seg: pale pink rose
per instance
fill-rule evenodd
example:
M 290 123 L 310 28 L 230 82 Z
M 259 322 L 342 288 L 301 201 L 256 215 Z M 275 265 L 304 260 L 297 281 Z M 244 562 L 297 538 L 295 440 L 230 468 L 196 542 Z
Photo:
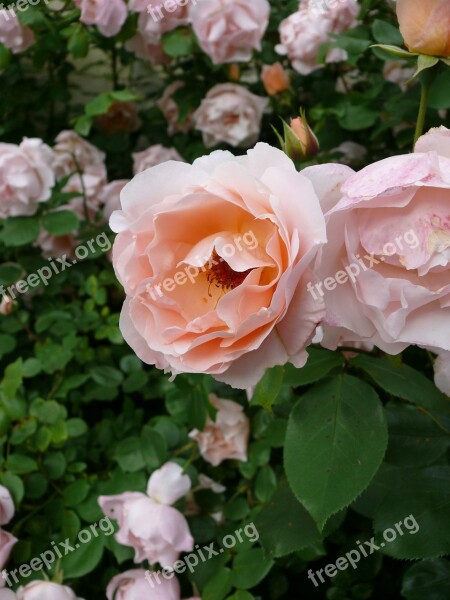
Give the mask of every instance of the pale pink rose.
M 14 304 L 13 300 L 8 296 L 4 295 L 3 294 L 0 304 L 0 314 L 6 316 L 10 314 L 11 314 L 12 308 Z
M 180 600 L 180 588 L 177 578 L 166 579 L 161 573 L 155 582 L 151 576 L 151 572 L 140 569 L 136 569 L 127 571 L 114 577 L 109 583 L 107 589 L 107 596 L 108 600 Z
M 250 426 L 249 421 L 240 405 L 232 401 L 219 398 L 212 393 L 209 397 L 210 402 L 218 411 L 213 422 L 209 417 L 202 431 L 195 429 L 188 436 L 197 441 L 201 455 L 206 461 L 215 466 L 228 459 L 234 459 L 246 462 L 247 458 L 247 449 Z
M 194 31 L 201 47 L 215 64 L 238 62 L 246 62 L 251 59 L 253 50 L 261 50 L 261 41 L 268 24 L 270 12 L 270 5 L 266 0 L 209 0 L 191 3 L 189 13 Z
M 17 599 L 16 593 L 9 589 L 3 588 L 4 582 L 2 583 L 1 579 L 0 582 L 0 600 L 17 600 Z
M 178 27 L 187 25 L 190 21 L 188 13 L 188 3 L 193 0 L 182 0 L 182 3 L 178 0 L 166 0 L 166 6 L 164 4 L 161 0 L 150 0 L 146 2 L 146 13 L 147 11 L 149 21 L 159 26 L 162 33 L 173 30 Z M 172 10 L 166 10 L 168 6 Z M 151 27 L 148 23 L 146 27 Z
M 72 589 L 66 586 L 47 581 L 33 581 L 24 587 L 20 587 L 17 591 L 17 600 L 83 600 L 76 596 Z
M 31 29 L 21 24 L 17 16 L 14 12 L 4 9 L 0 10 L 0 42 L 7 48 L 11 50 L 14 55 L 25 51 L 35 43 L 35 39 L 34 34 Z
M 147 490 L 147 495 L 153 500 L 161 504 L 170 505 L 175 504 L 179 499 L 187 494 L 191 487 L 191 482 L 189 476 L 184 474 L 181 466 L 173 462 L 167 462 L 160 468 L 153 472 L 149 480 Z
M 10 555 L 12 548 L 16 544 L 18 540 L 11 534 L 1 529 L 0 530 L 0 571 L 3 569 Z M 4 585 L 5 581 L 0 575 L 0 586 Z
M 159 144 L 151 146 L 142 152 L 134 153 L 132 155 L 134 164 L 133 171 L 135 175 L 152 167 L 168 161 L 185 161 L 180 155 L 175 148 L 166 148 Z
M 360 7 L 356 0 L 343 0 L 330 4 L 324 12 L 318 11 L 317 0 L 303 0 L 300 4 L 299 10 L 281 22 L 279 30 L 281 42 L 275 49 L 280 55 L 287 55 L 296 71 L 303 75 L 307 75 L 321 67 L 317 60 L 320 48 L 324 43 L 333 41 L 329 34 L 340 34 L 356 25 L 356 17 L 359 13 Z M 326 56 L 327 63 L 344 61 L 347 57 L 347 53 L 343 50 L 334 47 Z
M 445 394 L 450 397 L 450 352 L 446 351 L 447 352 L 441 352 L 436 359 L 434 365 L 434 380 L 437 387 Z
M 327 312 L 324 345 L 334 348 L 337 344 L 352 341 L 363 341 L 372 343 L 386 352 L 396 354 L 411 344 L 433 348 L 438 352 L 450 350 L 450 219 L 449 215 L 450 189 L 450 131 L 444 128 L 429 132 L 417 142 L 414 154 L 395 156 L 373 164 L 350 177 L 342 186 L 342 198 L 327 214 L 329 242 L 324 249 L 319 273 L 321 281 L 352 264 L 354 275 L 331 290 L 324 289 Z
M 149 4 L 149 0 L 129 0 L 128 5 L 128 9 L 133 12 L 140 13 L 146 11 Z
M 184 82 L 180 81 L 176 81 L 166 87 L 162 96 L 156 103 L 158 107 L 164 115 L 168 124 L 168 131 L 169 135 L 179 132 L 185 133 L 191 130 L 194 126 L 192 116 L 192 114 L 188 115 L 182 123 L 178 123 L 179 115 L 179 110 L 178 106 L 173 98 L 174 93 L 185 86 Z
M 193 116 L 196 128 L 202 132 L 205 146 L 210 147 L 225 142 L 235 147 L 242 147 L 246 148 L 253 145 L 258 139 L 260 133 L 262 116 L 268 104 L 268 99 L 253 94 L 241 85 L 228 83 L 226 84 L 219 84 L 210 89 Z
M 38 138 L 29 139 L 25 138 L 19 146 L 6 143 L 0 143 L 0 218 L 15 216 L 26 216 L 35 214 L 38 208 L 38 204 L 49 199 L 51 195 L 51 190 L 55 183 L 53 171 L 54 154 L 50 148 Z
M 123 0 L 74 0 L 75 5 L 81 9 L 81 14 L 80 21 L 87 25 L 95 25 L 105 37 L 111 37 L 118 34 L 126 20 L 127 16 L 127 6 Z
M 1 485 L 0 486 L 0 525 L 4 525 L 8 523 L 13 517 L 15 512 L 14 503 L 12 499 L 11 495 L 8 489 Z
M 55 173 L 58 180 L 74 173 L 88 171 L 95 166 L 94 173 L 99 173 L 99 166 L 103 166 L 102 173 L 106 179 L 105 154 L 97 148 L 81 137 L 74 131 L 66 130 L 59 133 L 55 140 L 54 150 L 56 158 L 54 163 Z
M 124 286 L 127 296 L 122 312 L 120 326 L 125 339 L 143 361 L 175 374 L 183 372 L 206 373 L 237 387 L 246 388 L 258 382 L 267 368 L 290 362 L 301 368 L 307 360 L 306 348 L 324 314 L 324 307 L 312 299 L 304 288 L 311 275 L 310 268 L 320 247 L 326 240 L 325 223 L 318 197 L 309 179 L 297 171 L 292 161 L 281 151 L 264 144 L 259 144 L 245 156 L 235 157 L 229 152 L 218 151 L 197 160 L 191 165 L 179 162 L 165 163 L 137 175 L 124 189 L 121 196 L 122 210 L 112 214 L 110 226 L 117 233 L 113 253 L 113 262 L 117 276 Z M 168 279 L 177 275 L 177 285 L 172 286 Z
M 103 215 L 105 220 L 108 221 L 112 213 L 117 210 L 120 210 L 120 194 L 122 190 L 129 181 L 130 180 L 115 180 L 105 185 L 102 189 L 99 196 L 99 203 L 103 208 Z

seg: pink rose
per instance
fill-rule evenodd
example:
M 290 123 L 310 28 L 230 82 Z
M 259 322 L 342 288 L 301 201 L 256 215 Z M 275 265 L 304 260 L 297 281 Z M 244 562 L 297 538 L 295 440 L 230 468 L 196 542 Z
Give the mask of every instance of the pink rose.
M 210 89 L 193 116 L 196 128 L 202 132 L 205 146 L 210 147 L 225 142 L 235 147 L 242 147 L 246 148 L 253 145 L 258 139 L 260 132 L 262 116 L 268 104 L 268 99 L 252 94 L 245 88 L 236 84 L 226 83 L 228 84 L 219 84 Z
M 168 132 L 170 136 L 177 132 L 185 133 L 191 130 L 193 126 L 192 114 L 188 115 L 186 119 L 181 123 L 178 122 L 179 116 L 179 108 L 172 96 L 177 91 L 185 86 L 184 82 L 180 81 L 175 81 L 165 89 L 162 97 L 156 103 L 158 107 L 164 115 L 168 124 Z
M 135 175 L 152 167 L 168 161 L 185 161 L 180 155 L 175 148 L 166 148 L 159 144 L 151 146 L 142 152 L 132 154 L 134 163 L 133 170 Z
M 0 486 L 0 525 L 4 525 L 10 522 L 14 515 L 15 511 L 14 504 L 10 493 L 8 489 L 1 485 Z
M 35 138 L 31 139 L 25 138 L 19 146 L 6 143 L 0 143 L 0 217 L 32 215 L 36 213 L 39 203 L 48 200 L 51 195 L 51 190 L 55 183 L 53 168 L 54 155 L 50 148 L 39 139 Z
M 120 210 L 120 194 L 122 190 L 129 181 L 127 180 L 115 180 L 105 185 L 102 189 L 99 196 L 99 203 L 103 208 L 103 215 L 105 220 L 108 221 L 112 213 L 117 210 Z
M 280 55 L 287 55 L 292 63 L 294 69 L 301 74 L 306 75 L 322 67 L 317 61 L 319 50 L 323 43 L 332 41 L 329 34 L 340 34 L 356 25 L 355 19 L 359 12 L 360 7 L 356 0 L 341 0 L 332 4 L 323 12 L 317 4 L 317 0 L 303 0 L 300 4 L 300 9 L 281 22 L 279 31 L 281 42 L 275 49 Z M 347 53 L 343 50 L 336 48 L 330 51 L 325 59 L 327 63 L 344 61 L 347 57 Z
M 14 304 L 13 300 L 8 296 L 4 295 L 2 295 L 2 299 L 0 303 L 0 314 L 6 316 L 10 315 Z
M 249 431 L 250 429 L 249 420 L 244 413 L 242 406 L 232 401 L 218 398 L 212 393 L 209 398 L 211 403 L 218 410 L 214 423 L 209 417 L 202 432 L 196 429 L 190 432 L 189 436 L 197 441 L 201 455 L 208 462 L 214 466 L 218 466 L 223 461 L 227 459 L 234 459 L 246 462 L 247 458 L 247 450 Z
M 0 42 L 7 48 L 11 50 L 14 55 L 25 51 L 35 43 L 35 38 L 31 29 L 21 24 L 16 14 L 10 10 L 2 9 L 0 12 Z
M 230 152 L 218 151 L 197 160 L 191 165 L 179 162 L 165 163 L 138 175 L 124 189 L 121 196 L 122 210 L 112 214 L 110 226 L 117 233 L 113 253 L 113 262 L 117 276 L 124 286 L 127 297 L 122 311 L 120 326 L 125 339 L 143 361 L 175 374 L 183 372 L 206 373 L 237 387 L 246 388 L 258 382 L 267 368 L 290 362 L 301 368 L 307 360 L 306 348 L 324 314 L 324 308 L 309 296 L 304 283 L 311 278 L 310 267 L 321 245 L 326 242 L 325 223 L 318 197 L 310 181 L 296 169 L 292 161 L 281 151 L 264 144 L 259 144 L 245 156 L 235 157 Z
M 68 175 L 81 171 L 89 170 L 92 166 L 103 166 L 103 174 L 106 179 L 105 157 L 104 153 L 81 137 L 74 131 L 66 130 L 57 135 L 55 142 L 54 151 L 56 156 L 54 168 L 57 179 L 61 179 Z
M 270 10 L 270 6 L 267 0 L 209 0 L 192 3 L 189 10 L 192 26 L 202 49 L 212 60 L 216 64 L 239 62 L 246 62 L 251 59 L 253 50 L 261 50 L 261 40 L 268 25 Z
M 1 529 L 0 530 L 0 571 L 4 568 L 13 547 L 18 541 L 13 535 Z M 5 580 L 0 575 L 0 587 L 4 586 Z
M 83 600 L 77 597 L 70 587 L 47 581 L 33 581 L 24 587 L 20 587 L 17 591 L 17 600 Z
M 127 17 L 127 6 L 123 0 L 73 0 L 77 7 L 81 9 L 81 14 L 80 21 L 87 25 L 95 25 L 105 37 L 111 37 L 116 35 L 121 29 Z
M 322 288 L 327 309 L 324 345 L 334 347 L 342 341 L 369 341 L 388 353 L 396 354 L 411 344 L 432 348 L 438 351 L 450 351 L 450 268 L 450 131 L 442 127 L 431 131 L 417 142 L 414 154 L 396 156 L 377 162 L 350 177 L 342 187 L 342 198 L 328 213 L 329 242 L 324 250 L 319 274 L 322 280 L 348 268 L 348 277 L 340 276 L 343 281 L 331 290 Z M 315 295 L 321 295 L 315 287 Z
M 450 397 L 450 352 L 446 351 L 447 352 L 441 352 L 436 359 L 434 365 L 434 378 L 436 386 L 445 394 Z
M 135 563 L 147 560 L 152 564 L 159 562 L 163 566 L 171 567 L 177 559 L 180 552 L 187 552 L 193 549 L 194 543 L 185 517 L 177 510 L 169 506 L 188 493 L 190 486 L 190 480 L 188 476 L 182 475 L 182 469 L 177 464 L 169 462 L 153 473 L 149 480 L 147 491 L 147 495 L 139 492 L 128 492 L 114 496 L 103 496 L 99 497 L 99 503 L 104 513 L 118 522 L 119 530 L 116 536 L 117 541 L 124 545 L 133 547 L 135 551 Z
M 150 571 L 146 571 L 141 569 L 127 571 L 114 577 L 107 586 L 107 600 L 180 600 L 180 587 L 177 579 L 174 577 L 169 580 L 160 575 L 159 582 L 153 582 L 150 578 Z M 148 579 L 146 578 L 146 572 Z
M 15 593 L 11 590 L 4 588 L 1 587 L 2 586 L 2 582 L 0 581 L 0 600 L 17 600 L 17 597 Z

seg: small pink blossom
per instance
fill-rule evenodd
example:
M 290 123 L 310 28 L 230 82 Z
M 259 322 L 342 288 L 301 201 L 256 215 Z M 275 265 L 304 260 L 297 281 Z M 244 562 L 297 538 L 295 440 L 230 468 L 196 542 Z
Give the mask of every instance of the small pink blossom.
M 17 16 L 13 11 L 2 9 L 0 12 L 0 42 L 7 48 L 11 50 L 14 55 L 25 51 L 35 43 L 35 39 L 33 31 L 28 27 L 22 25 Z

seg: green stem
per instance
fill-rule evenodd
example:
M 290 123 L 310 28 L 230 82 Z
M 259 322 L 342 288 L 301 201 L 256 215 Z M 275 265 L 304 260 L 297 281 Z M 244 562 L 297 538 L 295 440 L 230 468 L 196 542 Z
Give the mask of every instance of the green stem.
M 424 129 L 425 119 L 427 110 L 428 100 L 428 83 L 424 77 L 421 81 L 421 94 L 419 110 L 416 127 L 414 141 L 414 145 L 422 134 Z

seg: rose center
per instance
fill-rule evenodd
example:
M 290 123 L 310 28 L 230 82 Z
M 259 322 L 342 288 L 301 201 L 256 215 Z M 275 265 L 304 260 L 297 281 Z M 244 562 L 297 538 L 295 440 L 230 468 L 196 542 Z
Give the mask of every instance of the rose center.
M 231 290 L 242 284 L 246 277 L 252 270 L 251 268 L 242 272 L 235 272 L 226 261 L 217 254 L 216 250 L 214 250 L 210 261 L 211 265 L 207 272 L 207 279 L 209 283 L 226 290 Z

